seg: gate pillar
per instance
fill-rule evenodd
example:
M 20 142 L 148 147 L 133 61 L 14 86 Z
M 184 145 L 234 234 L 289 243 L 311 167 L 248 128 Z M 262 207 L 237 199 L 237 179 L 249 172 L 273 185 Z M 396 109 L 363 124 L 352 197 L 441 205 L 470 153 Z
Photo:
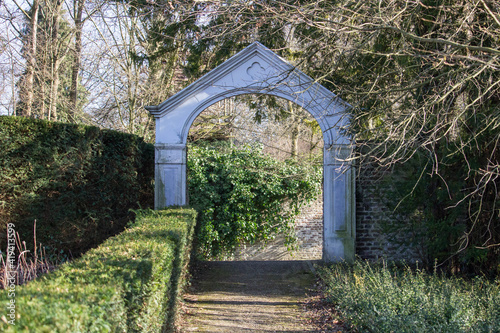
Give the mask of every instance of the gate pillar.
M 161 209 L 170 206 L 181 206 L 187 204 L 186 161 L 186 144 L 171 144 L 157 143 L 155 146 L 155 209 Z
M 344 260 L 350 262 L 354 261 L 355 253 L 355 182 L 354 178 L 355 174 L 352 163 L 346 160 L 351 154 L 351 149 L 349 145 L 334 145 L 324 149 L 324 191 L 323 206 L 324 211 L 323 260 L 328 262 L 332 262 Z

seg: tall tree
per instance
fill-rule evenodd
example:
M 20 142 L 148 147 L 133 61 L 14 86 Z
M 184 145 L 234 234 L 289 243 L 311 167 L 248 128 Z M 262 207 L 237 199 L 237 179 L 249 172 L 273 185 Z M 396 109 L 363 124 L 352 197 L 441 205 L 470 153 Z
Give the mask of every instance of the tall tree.
M 314 1 L 288 0 L 276 2 L 264 1 L 206 1 L 207 19 L 190 50 L 187 67 L 191 75 L 196 76 L 209 70 L 252 41 L 260 40 L 353 105 L 349 126 L 343 130 L 351 133 L 358 145 L 365 145 L 364 153 L 353 157 L 361 163 L 369 162 L 388 167 L 409 161 L 417 165 L 414 159 L 425 161 L 415 174 L 424 176 L 413 180 L 419 185 L 424 179 L 427 184 L 421 209 L 439 224 L 447 223 L 463 231 L 461 235 L 446 238 L 448 253 L 463 254 L 462 258 L 474 258 L 476 263 L 483 262 L 490 267 L 498 267 L 498 253 L 500 245 L 500 126 L 500 70 L 500 3 L 496 0 L 425 0 L 412 2 L 400 0 L 365 1 L 345 0 L 318 0 Z M 286 42 L 287 31 L 293 31 L 293 48 Z
M 73 60 L 71 77 L 70 100 L 69 114 L 68 117 L 72 122 L 76 122 L 77 118 L 76 114 L 78 110 L 78 96 L 79 74 L 81 68 L 82 46 L 82 36 L 84 21 L 83 17 L 83 13 L 85 6 L 85 0 L 73 0 L 73 17 L 75 28 L 75 38 L 73 56 Z
M 61 65 L 68 61 L 68 52 L 70 48 L 70 39 L 72 32 L 67 23 L 62 17 L 62 0 L 53 0 L 38 3 L 38 6 L 32 9 L 27 16 L 29 23 L 24 32 L 23 39 L 24 43 L 23 54 L 27 63 L 25 72 L 19 79 L 18 84 L 20 91 L 20 101 L 18 105 L 18 114 L 52 120 L 65 119 L 66 114 L 58 114 L 58 110 L 64 102 L 61 97 L 65 94 L 61 86 L 61 71 L 65 71 L 67 67 Z
M 47 30 L 48 43 L 46 45 L 49 52 L 49 61 L 48 65 L 50 69 L 50 81 L 48 119 L 58 119 L 57 106 L 59 96 L 60 76 L 60 69 L 63 61 L 69 50 L 68 45 L 70 32 L 68 28 L 66 31 L 60 29 L 62 12 L 63 0 L 52 0 L 46 2 L 46 17 L 48 25 Z
M 325 85 L 338 93 L 353 105 L 350 131 L 358 141 L 368 147 L 360 162 L 370 160 L 386 166 L 417 159 L 424 160 L 417 175 L 427 182 L 422 210 L 437 223 L 447 223 L 463 229 L 461 237 L 451 237 L 446 240 L 448 249 L 491 267 L 498 267 L 498 248 L 500 244 L 500 157 L 499 153 L 500 133 L 500 50 L 500 3 L 496 1 L 475 0 L 379 1 L 321 1 L 308 5 L 289 4 L 286 8 L 299 19 L 296 34 L 305 46 L 301 66 L 314 75 Z M 276 12 L 285 22 L 288 15 Z M 456 211 L 464 213 L 458 217 Z
M 19 110 L 18 115 L 30 117 L 32 116 L 32 107 L 34 95 L 34 80 L 36 60 L 36 56 L 38 33 L 38 23 L 40 4 L 39 0 L 34 0 L 28 13 L 25 11 L 26 17 L 29 21 L 29 28 L 26 40 L 26 47 L 25 56 L 27 65 L 26 66 L 25 82 L 20 89 L 22 96 L 25 96 L 24 108 Z

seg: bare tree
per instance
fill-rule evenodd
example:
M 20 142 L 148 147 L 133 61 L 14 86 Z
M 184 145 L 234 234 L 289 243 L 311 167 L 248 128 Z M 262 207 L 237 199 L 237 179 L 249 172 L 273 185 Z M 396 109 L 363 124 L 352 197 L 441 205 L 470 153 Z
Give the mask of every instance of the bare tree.
M 101 6 L 97 13 L 88 19 L 92 24 L 93 35 L 88 41 L 92 54 L 88 54 L 86 73 L 94 88 L 91 94 L 91 106 L 87 108 L 96 124 L 143 136 L 150 141 L 154 134 L 153 120 L 143 106 L 158 104 L 174 93 L 174 88 L 186 84 L 180 65 L 183 60 L 182 43 L 173 43 L 167 50 L 163 49 L 159 50 L 159 44 L 148 37 L 151 32 L 151 20 L 157 20 L 137 11 L 131 4 L 116 2 Z M 157 19 L 165 23 L 162 17 Z
M 58 113 L 58 106 L 61 102 L 62 91 L 60 86 L 61 80 L 62 63 L 67 60 L 66 56 L 69 49 L 70 38 L 72 33 L 62 16 L 63 0 L 41 1 L 35 0 L 28 10 L 24 10 L 18 3 L 13 0 L 18 10 L 24 14 L 24 20 L 25 24 L 23 28 L 16 28 L 13 15 L 11 19 L 11 26 L 15 29 L 23 43 L 22 47 L 17 50 L 25 60 L 25 67 L 20 61 L 15 65 L 25 68 L 17 83 L 19 103 L 17 105 L 16 110 L 19 115 L 49 119 L 62 119 Z
M 22 87 L 21 94 L 25 99 L 25 106 L 19 115 L 24 116 L 31 117 L 33 112 L 32 107 L 34 95 L 34 80 L 36 61 L 36 56 L 38 32 L 38 20 L 40 5 L 39 0 L 33 0 L 29 13 L 24 11 L 23 11 L 29 21 L 29 32 L 27 38 L 27 45 L 25 54 L 26 62 L 26 69 L 25 82 Z
M 69 119 L 73 122 L 77 121 L 76 115 L 78 108 L 78 95 L 79 73 L 81 69 L 82 43 L 82 35 L 84 22 L 83 15 L 84 10 L 85 6 L 85 0 L 73 0 L 73 17 L 75 28 L 75 39 L 73 57 L 73 61 L 71 77 L 70 100 L 69 115 Z
M 17 47 L 20 43 L 17 35 L 10 26 L 9 21 L 14 20 L 13 15 L 9 8 L 8 9 L 4 3 L 0 5 L 0 12 L 5 13 L 0 15 L 0 97 L 0 105 L 1 107 L 0 114 L 14 115 L 16 108 L 16 94 L 17 90 L 16 83 L 16 76 L 19 75 L 19 56 L 17 52 Z
M 494 248 L 500 246 L 499 213 L 500 157 L 499 153 L 500 93 L 500 55 L 498 42 L 500 38 L 499 1 L 464 0 L 460 1 L 341 1 L 335 2 L 321 1 L 301 6 L 294 4 L 286 7 L 299 18 L 300 33 L 305 56 L 301 64 L 328 86 L 343 96 L 353 105 L 351 129 L 356 140 L 365 147 L 359 161 L 374 161 L 384 167 L 425 157 L 428 166 L 418 172 L 424 176 L 429 201 L 424 207 L 436 221 L 447 221 L 458 228 L 463 220 L 455 213 L 462 211 L 468 218 L 461 239 L 449 240 L 458 253 L 470 247 L 486 251 L 489 263 L 494 266 L 496 261 Z M 283 13 L 274 12 L 283 18 Z

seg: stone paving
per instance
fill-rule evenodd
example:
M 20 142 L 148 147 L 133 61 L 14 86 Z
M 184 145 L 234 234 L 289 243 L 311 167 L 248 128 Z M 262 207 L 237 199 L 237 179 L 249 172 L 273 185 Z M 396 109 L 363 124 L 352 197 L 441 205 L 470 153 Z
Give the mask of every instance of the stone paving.
M 185 301 L 182 332 L 317 332 L 307 323 L 301 303 L 306 299 L 308 291 L 312 289 L 315 281 L 312 261 L 219 261 L 217 262 L 203 262 L 198 264 L 191 289 L 185 296 Z

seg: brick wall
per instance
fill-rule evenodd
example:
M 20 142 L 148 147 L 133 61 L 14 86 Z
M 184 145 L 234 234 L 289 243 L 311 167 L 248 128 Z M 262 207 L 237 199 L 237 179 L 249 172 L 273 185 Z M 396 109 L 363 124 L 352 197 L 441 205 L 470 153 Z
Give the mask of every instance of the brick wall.
M 418 250 L 410 245 L 409 235 L 387 235 L 382 232 L 382 223 L 388 220 L 404 222 L 404 218 L 395 216 L 387 206 L 387 192 L 383 188 L 389 186 L 390 182 L 384 182 L 383 177 L 392 177 L 391 172 L 379 172 L 367 166 L 357 169 L 358 175 L 356 181 L 356 253 L 359 258 L 374 261 L 383 259 L 388 260 L 404 260 L 408 262 L 413 262 L 419 258 Z M 322 259 L 323 243 L 323 209 L 322 194 L 318 199 L 303 209 L 301 214 L 296 220 L 295 232 L 298 239 L 297 249 L 291 252 L 284 246 L 284 237 L 279 237 L 265 245 L 259 244 L 241 246 L 237 251 L 236 255 L 230 259 L 237 260 L 318 260 Z
M 316 259 L 321 259 L 323 251 L 323 199 L 321 194 L 314 202 L 303 208 L 300 215 L 296 219 L 295 230 L 298 241 L 297 259 L 307 259 L 311 260 Z
M 375 174 L 367 170 L 362 169 L 359 173 L 356 182 L 356 253 L 361 259 L 376 260 L 383 256 L 382 244 L 384 243 L 380 228 L 379 220 L 387 218 L 388 212 L 389 213 L 378 197 L 377 199 L 378 191 L 377 185 L 379 182 Z
M 387 207 L 388 193 L 387 188 L 390 184 L 390 177 L 396 177 L 396 174 L 391 171 L 378 171 L 366 165 L 358 169 L 358 176 L 356 180 L 356 253 L 360 258 L 372 261 L 376 261 L 381 259 L 390 260 L 404 260 L 408 262 L 415 262 L 419 257 L 417 249 L 410 245 L 410 239 L 409 235 L 397 234 L 388 234 L 382 233 L 382 224 L 387 221 L 399 222 L 404 223 L 404 218 L 396 215 Z M 384 178 L 389 180 L 384 182 Z
M 323 215 L 322 194 L 318 199 L 303 208 L 301 213 L 296 219 L 295 228 L 295 232 L 298 242 L 295 249 L 289 252 L 284 244 L 284 236 L 279 236 L 274 240 L 265 244 L 244 245 L 238 248 L 235 255 L 231 260 L 319 260 L 322 258 L 323 244 Z

